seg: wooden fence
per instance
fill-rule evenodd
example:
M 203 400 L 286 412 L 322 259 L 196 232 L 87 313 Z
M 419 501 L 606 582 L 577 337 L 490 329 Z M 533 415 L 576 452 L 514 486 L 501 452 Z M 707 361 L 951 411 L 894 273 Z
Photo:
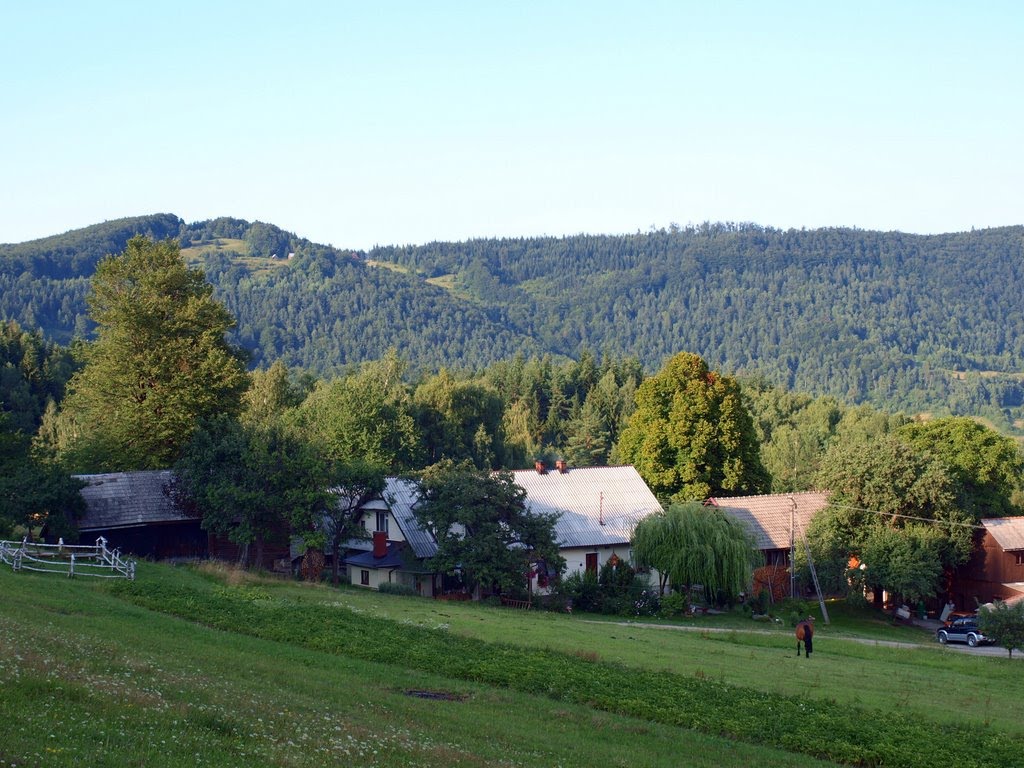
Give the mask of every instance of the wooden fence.
M 59 573 L 68 577 L 85 576 L 105 578 L 125 578 L 131 580 L 135 579 L 136 561 L 123 559 L 118 549 L 109 550 L 105 538 L 99 537 L 94 545 L 65 545 L 62 541 L 57 544 L 48 544 L 29 542 L 25 539 L 20 542 L 0 541 L 0 562 L 10 565 L 14 571 L 24 570 L 48 573 Z

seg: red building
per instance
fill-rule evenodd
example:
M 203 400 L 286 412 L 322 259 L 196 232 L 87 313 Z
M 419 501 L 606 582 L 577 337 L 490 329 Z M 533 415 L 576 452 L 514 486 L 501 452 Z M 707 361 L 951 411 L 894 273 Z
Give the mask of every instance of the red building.
M 975 545 L 970 560 L 953 573 L 949 584 L 950 597 L 959 610 L 972 610 L 980 604 L 1000 600 L 1024 599 L 1024 517 L 987 518 L 981 521 L 983 529 L 976 532 Z

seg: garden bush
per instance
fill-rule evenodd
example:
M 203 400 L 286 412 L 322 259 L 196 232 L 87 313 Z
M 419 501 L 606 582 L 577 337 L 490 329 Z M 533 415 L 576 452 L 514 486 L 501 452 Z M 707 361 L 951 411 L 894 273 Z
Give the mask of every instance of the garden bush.
M 387 594 L 403 596 L 419 596 L 419 593 L 413 588 L 403 584 L 397 583 L 383 583 L 379 585 L 378 590 L 381 594 Z

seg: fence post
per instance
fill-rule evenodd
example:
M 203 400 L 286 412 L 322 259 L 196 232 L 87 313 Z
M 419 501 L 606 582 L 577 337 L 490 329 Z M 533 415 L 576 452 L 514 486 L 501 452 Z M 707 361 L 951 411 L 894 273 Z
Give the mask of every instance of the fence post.
M 71 555 L 70 564 L 68 575 L 69 579 L 74 577 L 74 572 L 76 556 L 73 552 Z

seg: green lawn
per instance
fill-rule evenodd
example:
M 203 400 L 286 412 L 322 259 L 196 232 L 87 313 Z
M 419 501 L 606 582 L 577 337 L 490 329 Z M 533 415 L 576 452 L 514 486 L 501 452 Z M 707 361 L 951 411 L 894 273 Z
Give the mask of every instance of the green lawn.
M 788 628 L 773 630 L 738 617 L 709 617 L 703 620 L 737 624 L 720 633 L 681 631 L 435 601 L 142 564 L 135 588 L 0 570 L 0 723 L 0 765 L 480 765 L 813 765 L 807 751 L 870 763 L 880 742 L 852 751 L 861 730 L 903 730 L 928 745 L 975 739 L 974 752 L 1019 753 L 1024 733 L 1017 714 L 1024 686 L 1017 661 L 972 656 L 934 647 L 905 650 L 855 643 L 851 635 L 885 633 L 905 643 L 908 631 L 849 616 L 818 632 L 813 659 L 796 659 Z M 762 690 L 763 722 L 752 732 L 732 710 L 753 693 Z M 710 700 L 707 718 L 671 708 L 693 692 Z M 935 764 L 933 756 L 897 751 L 896 765 Z M 411 689 L 450 692 L 459 700 L 428 700 L 405 695 Z M 811 730 L 815 718 L 836 725 L 836 745 Z M 530 679 L 530 669 L 547 665 L 560 671 L 543 680 Z M 172 612 L 228 627 L 230 632 L 198 625 Z M 807 733 L 803 718 L 784 714 L 807 708 Z M 721 733 L 748 733 L 744 739 L 721 738 Z M 690 722 L 703 733 L 678 727 L 675 722 Z

